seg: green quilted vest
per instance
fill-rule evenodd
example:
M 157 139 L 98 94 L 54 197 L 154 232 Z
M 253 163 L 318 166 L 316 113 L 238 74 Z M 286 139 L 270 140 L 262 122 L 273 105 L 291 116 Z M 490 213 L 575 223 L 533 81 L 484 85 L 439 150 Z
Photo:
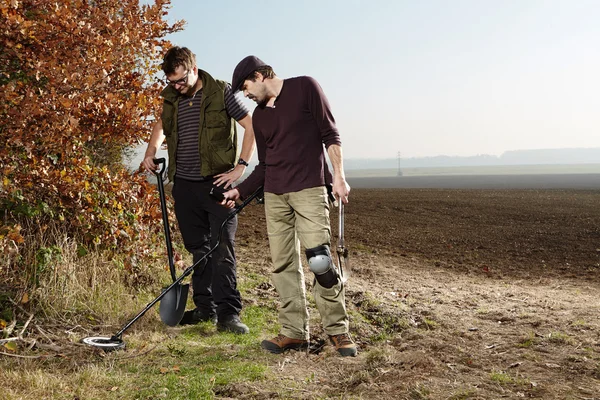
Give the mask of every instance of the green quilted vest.
M 215 79 L 205 71 L 198 69 L 199 76 L 203 83 L 201 111 L 199 125 L 199 133 L 198 137 L 201 168 L 201 176 L 209 176 L 225 172 L 234 167 L 237 151 L 237 128 L 234 120 L 227 115 L 224 94 L 226 82 Z M 160 93 L 164 100 L 161 118 L 168 149 L 168 175 L 170 182 L 174 179 L 176 168 L 176 154 L 178 139 L 177 125 L 178 105 L 178 99 L 181 95 L 172 86 L 168 86 Z

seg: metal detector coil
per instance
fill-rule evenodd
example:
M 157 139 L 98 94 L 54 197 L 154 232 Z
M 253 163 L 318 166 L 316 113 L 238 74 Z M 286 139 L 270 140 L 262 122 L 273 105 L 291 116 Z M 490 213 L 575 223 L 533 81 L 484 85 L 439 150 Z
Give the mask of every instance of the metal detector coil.
M 120 339 L 112 337 L 102 336 L 92 336 L 90 337 L 82 338 L 81 342 L 88 345 L 99 348 L 103 349 L 105 351 L 113 351 L 125 348 L 125 343 Z

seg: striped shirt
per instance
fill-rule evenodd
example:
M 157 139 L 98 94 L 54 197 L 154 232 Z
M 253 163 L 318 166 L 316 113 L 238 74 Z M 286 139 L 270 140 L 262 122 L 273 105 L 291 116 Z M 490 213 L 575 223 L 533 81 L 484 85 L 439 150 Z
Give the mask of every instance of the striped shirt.
M 178 101 L 178 140 L 176 158 L 177 162 L 176 177 L 192 181 L 200 181 L 205 178 L 201 176 L 199 146 L 198 136 L 202 94 L 202 89 L 200 89 L 193 98 L 181 96 Z M 226 109 L 228 116 L 238 121 L 244 118 L 249 112 L 246 106 L 233 93 L 229 84 L 227 84 L 224 93 Z

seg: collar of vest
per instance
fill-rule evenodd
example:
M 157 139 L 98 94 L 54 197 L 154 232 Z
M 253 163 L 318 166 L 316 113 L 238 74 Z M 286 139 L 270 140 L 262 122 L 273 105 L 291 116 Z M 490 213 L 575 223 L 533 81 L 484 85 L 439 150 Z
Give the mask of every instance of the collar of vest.
M 203 97 L 208 97 L 210 96 L 219 90 L 219 86 L 215 80 L 210 74 L 205 71 L 198 69 L 198 75 L 200 80 L 201 78 L 203 85 Z M 160 94 L 164 99 L 174 103 L 176 102 L 181 95 L 177 90 L 170 85 L 167 85 Z

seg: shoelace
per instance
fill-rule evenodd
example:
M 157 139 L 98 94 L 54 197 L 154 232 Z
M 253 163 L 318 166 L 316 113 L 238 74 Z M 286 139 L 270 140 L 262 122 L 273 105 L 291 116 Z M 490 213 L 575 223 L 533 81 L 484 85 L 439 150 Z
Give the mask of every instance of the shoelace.
M 278 334 L 274 341 L 278 343 L 279 344 L 283 343 L 286 339 L 287 338 L 286 336 L 282 334 Z
M 335 335 L 337 336 L 332 336 L 333 340 L 336 345 L 336 347 L 341 347 L 346 345 L 353 344 L 348 334 L 344 333 L 345 334 Z

